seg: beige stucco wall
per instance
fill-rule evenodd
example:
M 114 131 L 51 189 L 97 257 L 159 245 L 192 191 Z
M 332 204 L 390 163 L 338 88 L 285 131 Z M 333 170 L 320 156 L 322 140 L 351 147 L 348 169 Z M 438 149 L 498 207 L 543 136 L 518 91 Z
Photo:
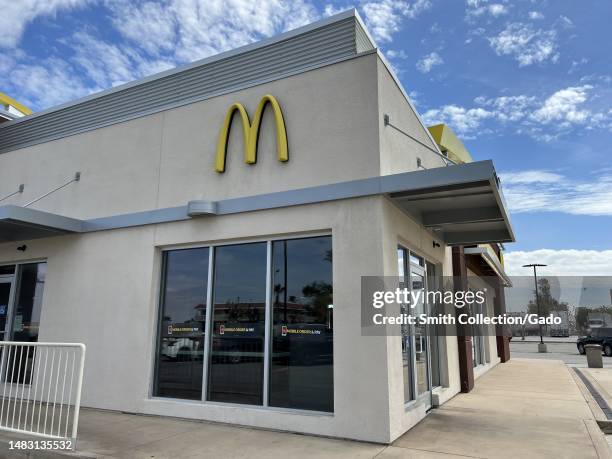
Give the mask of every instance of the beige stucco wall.
M 380 141 L 380 175 L 386 175 L 408 171 L 417 170 L 417 158 L 421 159 L 423 168 L 445 167 L 445 162 L 441 157 L 423 145 L 424 144 L 435 150 L 437 147 L 428 134 L 422 123 L 393 78 L 383 61 L 378 59 L 377 63 L 379 116 L 378 121 Z M 390 123 L 402 130 L 404 133 L 398 131 L 393 127 L 384 125 L 384 114 L 389 115 Z M 416 138 L 421 144 L 410 138 L 405 133 Z
M 21 205 L 67 181 L 78 171 L 82 172 L 82 180 L 34 204 L 33 208 L 80 218 L 90 218 L 181 205 L 192 199 L 219 199 L 257 194 L 376 176 L 379 170 L 377 120 L 376 53 L 364 56 L 275 81 L 166 111 L 38 145 L 0 154 L 0 195 L 9 194 L 21 183 L 26 184 L 24 193 L 2 203 Z M 261 97 L 269 93 L 275 95 L 282 107 L 287 128 L 289 147 L 289 163 L 277 162 L 274 124 L 270 109 L 264 116 L 259 145 L 258 165 L 245 165 L 241 124 L 235 120 L 230 138 L 226 173 L 220 174 L 214 170 L 215 153 L 219 132 L 227 109 L 234 101 L 243 103 L 251 118 Z
M 40 328 L 40 341 L 84 342 L 87 347 L 83 400 L 83 406 L 185 417 L 381 442 L 389 441 L 388 391 L 389 385 L 386 359 L 388 342 L 384 337 L 361 337 L 360 285 L 361 275 L 378 275 L 383 269 L 381 235 L 382 197 L 373 197 L 329 203 L 209 218 L 152 226 L 29 241 L 26 254 L 16 251 L 14 243 L 0 244 L 0 263 L 46 258 L 48 264 Z M 247 241 L 257 238 L 281 238 L 285 235 L 311 234 L 330 231 L 333 239 L 334 329 L 334 414 L 292 413 L 284 410 L 149 399 L 156 334 L 157 296 L 159 285 L 160 248 Z

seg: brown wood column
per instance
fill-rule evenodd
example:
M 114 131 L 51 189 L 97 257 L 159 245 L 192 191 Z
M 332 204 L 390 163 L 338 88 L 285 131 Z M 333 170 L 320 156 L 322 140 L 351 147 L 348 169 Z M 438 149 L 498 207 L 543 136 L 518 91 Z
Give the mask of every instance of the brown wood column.
M 510 360 L 510 353 L 509 336 L 504 331 L 504 326 L 496 325 L 496 336 L 497 352 L 501 362 L 504 363 Z M 501 279 L 497 278 L 495 289 L 494 309 L 495 315 L 500 315 L 505 314 L 506 310 L 504 288 Z
M 474 386 L 474 378 L 472 348 L 472 336 L 467 326 L 459 324 L 457 324 L 457 330 L 458 352 L 461 387 L 461 392 L 468 392 L 472 390 Z M 452 251 L 453 281 L 453 287 L 455 291 L 467 291 L 467 272 L 466 261 L 463 246 L 453 246 Z M 455 308 L 456 315 L 462 312 L 462 309 Z

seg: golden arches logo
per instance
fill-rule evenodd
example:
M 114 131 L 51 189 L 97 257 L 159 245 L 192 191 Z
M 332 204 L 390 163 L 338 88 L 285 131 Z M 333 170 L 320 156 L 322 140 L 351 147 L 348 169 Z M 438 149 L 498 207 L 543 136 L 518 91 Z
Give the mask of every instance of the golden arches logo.
M 219 137 L 216 153 L 215 170 L 220 173 L 225 172 L 226 159 L 227 153 L 227 147 L 232 121 L 234 116 L 234 112 L 238 111 L 242 125 L 245 148 L 245 163 L 250 164 L 255 164 L 257 160 L 257 153 L 259 133 L 262 119 L 265 108 L 269 105 L 273 111 L 276 128 L 276 135 L 278 156 L 278 160 L 282 162 L 288 161 L 288 146 L 286 130 L 282 111 L 278 102 L 273 96 L 268 94 L 263 96 L 258 105 L 252 123 L 250 122 L 248 114 L 243 105 L 239 103 L 234 103 L 228 108 Z

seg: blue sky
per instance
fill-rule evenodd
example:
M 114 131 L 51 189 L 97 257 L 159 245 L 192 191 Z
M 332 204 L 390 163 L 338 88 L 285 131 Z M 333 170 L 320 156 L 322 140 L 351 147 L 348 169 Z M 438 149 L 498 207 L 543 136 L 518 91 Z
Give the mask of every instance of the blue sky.
M 475 159 L 493 159 L 502 181 L 518 241 L 507 245 L 508 270 L 513 274 L 525 274 L 518 266 L 531 261 L 548 262 L 550 274 L 612 274 L 612 148 L 612 60 L 609 53 L 612 41 L 607 30 L 612 11 L 612 1 L 571 1 L 435 0 L 336 2 L 269 0 L 252 1 L 182 0 L 147 1 L 83 0 L 0 0 L 0 89 L 36 111 L 291 29 L 351 7 L 356 7 L 379 45 L 387 56 L 426 123 L 446 122 L 458 133 Z

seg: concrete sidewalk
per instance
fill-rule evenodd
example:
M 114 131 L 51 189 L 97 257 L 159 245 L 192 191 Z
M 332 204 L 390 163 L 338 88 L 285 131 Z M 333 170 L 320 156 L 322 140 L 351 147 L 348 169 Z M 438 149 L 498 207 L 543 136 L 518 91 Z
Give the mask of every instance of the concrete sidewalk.
M 81 457 L 145 458 L 303 458 L 448 458 L 456 457 L 507 458 L 513 457 L 588 458 L 609 457 L 608 448 L 581 391 L 563 362 L 517 359 L 496 367 L 477 381 L 475 390 L 468 394 L 460 394 L 440 408 L 432 411 L 426 419 L 389 446 L 253 429 L 202 422 L 89 410 L 82 410 L 78 446 Z M 9 457 L 38 457 L 12 454 Z
M 609 457 L 609 450 L 584 397 L 567 367 L 560 361 L 513 359 L 509 362 L 498 366 L 477 381 L 475 389 L 470 394 L 460 394 L 432 413 L 422 422 L 395 442 L 393 446 L 473 457 L 500 458 L 529 457 L 586 458 Z

